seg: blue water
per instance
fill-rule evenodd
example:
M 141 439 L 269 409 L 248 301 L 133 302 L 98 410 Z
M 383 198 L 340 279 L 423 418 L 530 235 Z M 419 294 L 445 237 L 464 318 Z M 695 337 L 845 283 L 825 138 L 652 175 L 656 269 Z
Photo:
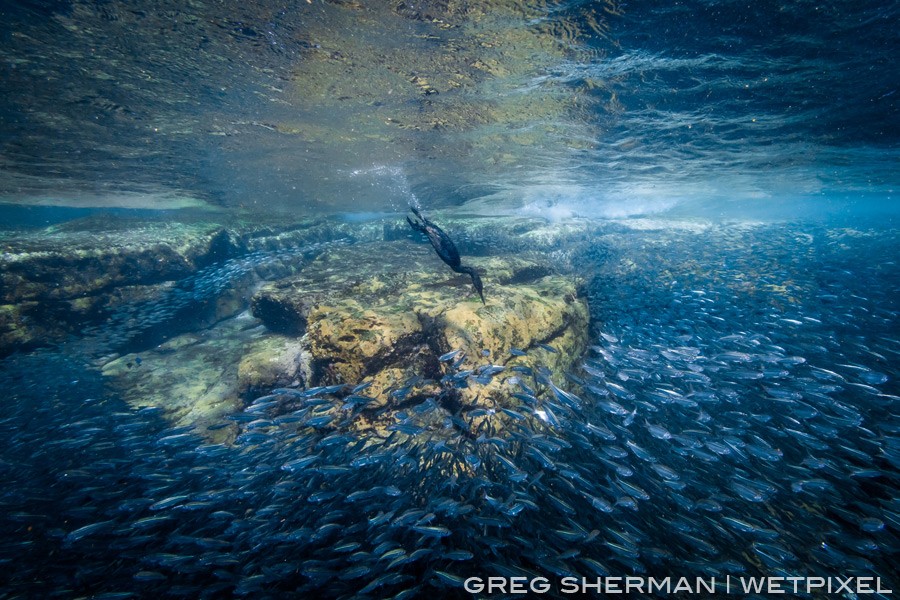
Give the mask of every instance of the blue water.
M 310 6 L 264 2 L 233 8 L 165 2 L 150 8 L 114 2 L 6 3 L 0 44 L 5 98 L 0 115 L 3 162 L 0 197 L 17 202 L 49 197 L 70 205 L 114 203 L 119 193 L 144 193 L 152 206 L 155 194 L 179 194 L 249 212 L 403 211 L 412 193 L 434 207 L 480 202 L 495 212 L 554 204 L 563 212 L 609 217 L 674 211 L 715 215 L 706 203 L 752 207 L 767 200 L 787 206 L 799 198 L 823 199 L 865 197 L 892 208 L 897 187 L 898 139 L 896 2 L 681 2 L 677 3 L 559 2 L 493 6 L 422 3 L 401 6 L 326 2 Z
M 714 582 L 717 596 L 776 597 L 729 587 L 748 577 L 875 578 L 882 598 L 900 587 L 900 422 L 897 418 L 900 370 L 900 271 L 898 234 L 898 2 L 690 2 L 479 4 L 322 2 L 236 6 L 106 2 L 6 3 L 0 10 L 0 194 L 5 258 L 28 232 L 31 251 L 66 227 L 178 222 L 187 215 L 162 202 L 186 196 L 217 210 L 210 217 L 304 232 L 296 221 L 313 214 L 334 217 L 332 234 L 258 250 L 238 249 L 172 281 L 153 299 L 122 301 L 93 324 L 73 323 L 64 338 L 50 336 L 1 359 L 0 597 L 259 597 L 356 598 L 473 597 L 475 577 L 548 579 L 547 597 L 567 597 L 562 578 L 632 577 Z M 299 272 L 316 256 L 382 224 L 386 240 L 410 204 L 456 216 L 531 217 L 555 227 L 588 223 L 586 236 L 530 248 L 579 281 L 591 312 L 589 348 L 568 374 L 548 370 L 541 350 L 441 365 L 445 394 L 491 377 L 518 394 L 519 403 L 488 418 L 438 397 L 417 400 L 379 437 L 347 429 L 365 407 L 346 400 L 348 389 L 272 389 L 219 424 L 174 428 L 159 409 L 129 407 L 98 371 L 110 355 L 147 350 L 188 330 L 245 278 Z M 521 252 L 523 241 L 494 240 L 474 223 L 462 254 Z M 233 445 L 210 441 L 225 426 L 238 428 Z M 57 310 L 50 305 L 33 309 L 30 326 Z M 644 589 L 628 597 L 674 597 Z M 478 597 L 522 597 L 505 590 Z M 489 361 L 507 369 L 485 375 Z M 821 597 L 857 597 L 846 590 Z
M 6 229 L 21 229 L 42 228 L 86 217 L 92 217 L 118 219 L 134 219 L 143 221 L 151 219 L 165 219 L 172 215 L 168 211 L 153 209 L 101 208 L 85 207 L 35 206 L 25 206 L 13 204 L 0 205 L 0 216 Z
M 4 472 L 2 559 L 13 568 L 5 586 L 10 592 L 110 597 L 255 595 L 337 597 L 364 595 L 465 597 L 468 578 L 521 577 L 552 582 L 552 596 L 563 595 L 566 576 L 594 583 L 597 577 L 703 578 L 720 586 L 730 577 L 879 577 L 881 589 L 893 589 L 900 509 L 897 503 L 897 319 L 900 278 L 896 261 L 883 259 L 896 247 L 896 235 L 782 224 L 684 233 L 611 230 L 628 241 L 603 253 L 584 245 L 578 263 L 594 275 L 585 288 L 594 321 L 590 349 L 570 374 L 546 371 L 539 348 L 522 357 L 491 357 L 508 367 L 497 376 L 523 399 L 500 430 L 472 410 L 449 412 L 438 398 L 419 400 L 389 426 L 387 439 L 343 429 L 359 411 L 341 398 L 348 390 L 275 390 L 224 421 L 240 425 L 235 445 L 212 444 L 201 429 L 168 427 L 158 409 L 130 410 L 88 365 L 97 355 L 140 342 L 140 328 L 177 332 L 180 310 L 220 293 L 247 268 L 287 254 L 257 254 L 209 268 L 173 290 L 171 298 L 110 320 L 108 326 L 62 345 L 5 359 Z M 479 357 L 445 368 L 447 387 L 482 385 L 459 370 L 479 367 Z M 622 276 L 615 254 L 644 261 L 642 271 Z M 699 267 L 673 279 L 665 271 L 691 261 Z M 552 387 L 578 382 L 578 395 Z

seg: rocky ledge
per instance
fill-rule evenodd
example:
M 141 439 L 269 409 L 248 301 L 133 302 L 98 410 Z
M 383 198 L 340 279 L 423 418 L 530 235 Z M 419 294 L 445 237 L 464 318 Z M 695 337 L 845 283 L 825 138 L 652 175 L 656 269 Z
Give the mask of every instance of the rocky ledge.
M 397 241 L 352 245 L 327 251 L 306 267 L 301 275 L 270 283 L 257 292 L 252 301 L 252 311 L 272 332 L 300 336 L 303 353 L 294 376 L 306 387 L 369 383 L 365 393 L 371 400 L 355 427 L 379 426 L 393 420 L 393 412 L 411 404 L 414 399 L 440 395 L 442 378 L 454 367 L 457 378 L 452 400 L 458 407 L 496 409 L 508 403 L 511 387 L 504 385 L 505 378 L 482 377 L 479 385 L 458 385 L 467 367 L 491 364 L 498 367 L 522 362 L 521 351 L 532 356 L 540 352 L 540 362 L 554 372 L 565 372 L 584 351 L 588 333 L 588 309 L 572 278 L 554 273 L 545 265 L 513 256 L 465 257 L 482 274 L 486 304 L 482 305 L 468 277 L 451 272 L 426 245 Z M 475 370 L 469 376 L 477 378 L 482 371 Z M 440 357 L 458 351 L 451 359 Z
M 300 220 L 292 223 L 271 223 L 222 219 L 220 215 L 205 212 L 191 218 L 181 214 L 181 220 L 87 217 L 37 230 L 0 231 L 0 358 L 13 352 L 58 343 L 92 325 L 105 326 L 108 319 L 120 307 L 140 302 L 161 302 L 178 281 L 232 258 L 260 252 L 273 252 L 338 239 L 381 235 L 381 227 L 374 224 L 356 225 L 319 219 Z M 242 306 L 232 310 L 208 315 L 192 314 L 193 325 L 202 326 L 239 312 Z M 234 293 L 241 294 L 251 287 L 257 278 L 250 277 Z M 269 278 L 274 273 L 266 272 L 261 275 Z
M 158 406 L 176 426 L 194 425 L 213 440 L 228 442 L 241 430 L 227 417 L 241 411 L 247 403 L 278 388 L 289 388 L 299 394 L 325 386 L 333 399 L 334 414 L 347 414 L 340 408 L 343 402 L 366 402 L 343 426 L 385 434 L 388 427 L 402 420 L 402 411 L 434 397 L 448 415 L 517 407 L 515 377 L 543 365 L 554 373 L 565 373 L 584 351 L 588 333 L 588 310 L 572 278 L 554 272 L 546 265 L 514 255 L 466 257 L 465 262 L 482 272 L 486 304 L 482 304 L 467 276 L 455 274 L 442 263 L 428 244 L 397 240 L 332 246 L 303 268 L 301 273 L 266 283 L 252 298 L 252 311 L 223 321 L 208 329 L 184 334 L 146 351 L 119 356 L 103 366 L 103 374 L 133 407 Z M 350 392 L 362 383 L 366 391 Z

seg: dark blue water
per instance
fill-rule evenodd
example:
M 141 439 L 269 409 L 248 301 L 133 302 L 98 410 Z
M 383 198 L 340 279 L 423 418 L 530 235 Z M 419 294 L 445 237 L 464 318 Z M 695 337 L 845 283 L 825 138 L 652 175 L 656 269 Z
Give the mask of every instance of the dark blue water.
M 562 578 L 633 577 L 710 582 L 718 596 L 772 597 L 739 589 L 741 578 L 873 578 L 882 591 L 899 589 L 900 386 L 900 268 L 897 233 L 898 134 L 897 2 L 686 2 L 482 4 L 322 2 L 237 6 L 65 1 L 6 3 L 0 10 L 0 190 L 4 230 L 35 230 L 84 217 L 179 220 L 159 199 L 192 197 L 250 221 L 336 213 L 353 227 L 379 220 L 393 228 L 409 203 L 502 217 L 523 214 L 560 223 L 589 219 L 593 237 L 530 249 L 570 259 L 563 272 L 578 277 L 591 311 L 590 347 L 568 374 L 549 371 L 538 353 L 490 358 L 507 369 L 485 376 L 480 359 L 443 365 L 443 394 L 411 403 L 382 436 L 354 433 L 348 425 L 369 408 L 346 397 L 350 389 L 276 389 L 209 429 L 173 428 L 159 409 L 134 410 L 103 380 L 97 366 L 108 353 L 145 350 L 180 333 L 240 282 L 277 264 L 297 273 L 328 245 L 313 244 L 225 257 L 171 284 L 158 300 L 124 303 L 93 327 L 74 324 L 71 339 L 6 357 L 0 364 L 3 410 L 0 414 L 0 597 L 263 597 L 352 598 L 473 597 L 475 577 L 547 579 L 549 597 L 567 597 Z M 501 379 L 518 402 L 488 415 L 452 403 L 455 388 L 482 385 L 475 377 Z M 222 427 L 238 427 L 235 444 L 212 444 L 209 436 Z M 475 245 L 502 254 L 515 248 L 475 236 Z M 628 597 L 674 597 L 643 588 Z
M 540 354 L 502 359 L 508 367 L 496 375 L 518 394 L 519 403 L 482 423 L 482 410 L 448 410 L 441 397 L 420 399 L 391 424 L 386 438 L 344 429 L 365 408 L 341 398 L 348 390 L 277 390 L 230 418 L 241 430 L 234 446 L 212 444 L 191 428 L 169 428 L 155 409 L 135 411 L 122 404 L 85 365 L 94 346 L 89 339 L 6 359 L 3 367 L 7 400 L 4 419 L 2 557 L 11 570 L 5 589 L 14 594 L 94 595 L 98 597 L 263 595 L 309 597 L 467 596 L 465 580 L 479 576 L 546 578 L 554 596 L 563 596 L 565 576 L 595 583 L 597 577 L 631 576 L 716 581 L 745 577 L 879 577 L 883 589 L 894 589 L 900 515 L 896 494 L 898 479 L 897 364 L 898 264 L 882 258 L 897 244 L 895 235 L 854 236 L 817 226 L 780 225 L 673 235 L 668 246 L 653 244 L 663 233 L 619 232 L 631 240 L 606 253 L 583 249 L 584 270 L 595 274 L 585 287 L 594 323 L 590 350 L 571 373 L 554 373 L 541 366 Z M 445 393 L 459 385 L 481 385 L 458 370 L 478 367 L 477 359 L 454 367 L 446 363 Z M 225 281 L 242 269 L 233 260 L 203 274 L 197 281 Z M 616 268 L 616 253 L 646 261 L 646 268 L 625 277 Z M 688 261 L 699 267 L 673 280 L 665 271 Z M 119 339 L 106 330 L 99 340 Z

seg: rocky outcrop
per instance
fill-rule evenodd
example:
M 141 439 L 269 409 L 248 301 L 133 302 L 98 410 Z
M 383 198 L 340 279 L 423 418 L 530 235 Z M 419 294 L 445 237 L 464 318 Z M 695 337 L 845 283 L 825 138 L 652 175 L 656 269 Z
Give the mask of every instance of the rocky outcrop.
M 442 377 L 455 376 L 452 410 L 515 406 L 509 395 L 517 389 L 508 382 L 515 373 L 507 369 L 498 377 L 478 377 L 484 367 L 545 366 L 555 373 L 565 372 L 582 353 L 587 339 L 588 315 L 585 301 L 578 298 L 574 281 L 532 261 L 514 257 L 467 258 L 484 276 L 487 305 L 482 305 L 468 278 L 448 270 L 426 245 L 397 240 L 331 248 L 324 252 L 298 275 L 267 284 L 253 298 L 254 319 L 247 312 L 207 329 L 174 337 L 152 349 L 115 358 L 101 368 L 110 383 L 134 408 L 159 407 L 175 425 L 192 425 L 215 441 L 231 441 L 238 428 L 225 417 L 242 409 L 253 398 L 270 393 L 273 388 L 347 385 L 335 394 L 345 397 L 356 384 L 369 383 L 364 393 L 373 400 L 352 424 L 353 428 L 384 430 L 399 410 L 424 399 L 443 395 Z M 439 357 L 456 350 L 452 360 Z
M 428 398 L 440 398 L 449 415 L 480 409 L 518 408 L 516 378 L 527 372 L 532 385 L 540 368 L 556 374 L 555 384 L 583 352 L 588 334 L 588 310 L 573 278 L 562 274 L 565 261 L 535 249 L 557 246 L 558 239 L 583 236 L 579 227 L 548 227 L 528 219 L 468 219 L 465 228 L 449 216 L 440 220 L 466 250 L 465 262 L 477 268 L 484 279 L 486 304 L 482 304 L 468 277 L 449 271 L 426 242 L 407 239 L 402 228 L 380 223 L 353 224 L 321 223 L 280 229 L 261 225 L 239 236 L 233 228 L 227 234 L 258 275 L 249 278 L 229 273 L 229 283 L 218 293 L 214 320 L 181 336 L 168 325 L 169 337 L 126 355 L 106 357 L 103 372 L 125 400 L 136 407 L 157 406 L 177 425 L 194 425 L 214 439 L 227 442 L 236 431 L 235 421 L 224 418 L 272 389 L 335 386 L 332 395 L 338 404 L 359 384 L 367 383 L 365 409 L 353 411 L 353 428 L 385 430 L 399 412 Z M 344 234 L 355 244 L 331 244 L 288 269 L 255 261 L 252 253 L 301 246 L 304 240 L 329 240 Z M 172 281 L 155 285 L 122 285 L 109 292 L 125 302 L 158 306 L 152 299 L 172 292 Z M 237 314 L 247 306 L 247 293 L 262 280 L 270 280 L 252 295 L 251 314 Z M 7 311 L 9 319 L 21 319 L 19 311 Z M 453 351 L 453 359 L 439 360 Z
M 303 348 L 299 340 L 267 332 L 247 312 L 205 330 L 177 336 L 154 348 L 142 352 L 125 354 L 102 365 L 101 373 L 125 401 L 135 409 L 157 407 L 175 426 L 193 426 L 201 433 L 217 441 L 230 441 L 237 429 L 226 417 L 241 410 L 248 399 L 267 393 L 274 387 L 297 385 L 302 377 Z
M 305 246 L 338 239 L 381 235 L 381 226 L 373 224 L 352 224 L 321 219 L 284 223 L 218 221 L 214 215 L 202 214 L 196 219 L 177 222 L 89 217 L 37 230 L 4 233 L 0 239 L 0 355 L 58 342 L 70 334 L 77 334 L 90 325 L 101 325 L 120 306 L 163 299 L 174 283 L 232 258 Z M 199 318 L 194 325 L 204 325 L 244 310 L 246 303 L 226 299 Z M 236 297 L 249 295 L 248 291 L 258 278 L 251 277 L 235 283 L 229 290 Z M 261 278 L 277 278 L 291 272 L 272 264 L 262 267 Z
M 326 252 L 297 276 L 266 285 L 253 297 L 252 312 L 274 331 L 300 335 L 309 360 L 304 386 L 371 383 L 365 394 L 375 399 L 372 406 L 389 409 L 380 413 L 389 416 L 392 403 L 400 407 L 396 392 L 415 380 L 412 391 L 406 388 L 401 396 L 438 394 L 440 381 L 449 367 L 438 358 L 451 351 L 461 351 L 454 359 L 469 357 L 459 368 L 488 364 L 506 365 L 518 350 L 541 352 L 541 362 L 555 372 L 564 372 L 584 350 L 588 331 L 588 311 L 571 278 L 554 274 L 545 266 L 515 257 L 466 258 L 484 276 L 486 305 L 482 305 L 467 276 L 460 276 L 447 269 L 427 246 L 399 240 L 391 243 L 359 244 Z M 482 385 L 460 388 L 457 400 L 465 407 L 496 407 L 510 396 L 500 377 Z
M 151 300 L 165 291 L 166 283 L 180 279 L 228 255 L 234 250 L 235 238 L 220 225 L 210 222 L 187 224 L 148 223 L 140 227 L 125 222 L 84 220 L 4 238 L 0 258 L 0 348 L 0 356 L 16 349 L 53 342 L 90 324 L 99 322 L 116 307 L 130 302 Z

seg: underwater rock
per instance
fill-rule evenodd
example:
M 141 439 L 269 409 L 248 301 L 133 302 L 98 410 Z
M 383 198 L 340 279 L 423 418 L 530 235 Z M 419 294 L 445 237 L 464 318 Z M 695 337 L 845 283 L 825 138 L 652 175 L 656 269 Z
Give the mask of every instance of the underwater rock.
M 128 229 L 126 223 L 119 228 L 100 228 L 80 223 L 70 223 L 33 233 L 23 234 L 17 239 L 5 240 L 0 266 L 0 300 L 10 304 L 25 301 L 58 301 L 79 298 L 110 288 L 128 285 L 146 285 L 179 278 L 229 253 L 234 242 L 222 227 L 213 223 L 192 224 L 148 224 Z
M 84 219 L 35 231 L 22 232 L 4 239 L 3 251 L 0 255 L 0 303 L 19 306 L 18 313 L 44 325 L 38 330 L 25 321 L 15 337 L 5 336 L 0 340 L 0 355 L 7 354 L 17 348 L 40 345 L 55 341 L 89 323 L 101 321 L 104 315 L 123 303 L 152 299 L 165 291 L 166 283 L 179 279 L 230 254 L 235 248 L 236 237 L 214 222 L 186 224 L 117 222 L 113 219 Z
M 41 229 L 6 233 L 0 247 L 0 306 L 8 307 L 0 312 L 0 357 L 19 350 L 54 344 L 93 325 L 104 327 L 117 309 L 143 303 L 175 314 L 188 303 L 200 304 L 178 314 L 185 327 L 208 325 L 243 311 L 249 302 L 249 291 L 259 279 L 277 278 L 293 273 L 305 247 L 338 239 L 371 239 L 382 235 L 381 225 L 370 223 L 348 223 L 340 220 L 310 219 L 289 223 L 267 223 L 263 218 L 248 222 L 219 222 L 214 215 L 204 214 L 194 220 L 186 218 L 184 222 L 88 217 Z M 213 272 L 200 281 L 188 282 L 188 278 L 247 255 L 247 263 L 222 272 L 219 280 Z M 286 252 L 285 261 L 254 259 L 254 255 L 275 257 L 278 252 Z M 194 288 L 173 289 L 182 283 L 189 283 Z M 171 306 L 174 296 L 182 304 Z M 291 250 L 299 251 L 299 257 L 288 254 Z
M 67 334 L 88 336 L 90 351 L 103 356 L 103 374 L 134 407 L 157 406 L 177 425 L 195 425 L 202 434 L 208 426 L 214 439 L 229 439 L 235 428 L 222 428 L 224 416 L 242 408 L 248 400 L 275 388 L 371 382 L 369 394 L 377 399 L 368 408 L 402 403 L 405 399 L 440 395 L 439 381 L 451 367 L 436 358 L 451 350 L 461 349 L 469 357 L 454 368 L 463 370 L 487 363 L 503 365 L 511 361 L 510 348 L 533 350 L 528 358 L 513 361 L 522 367 L 534 359 L 555 370 L 565 370 L 583 350 L 587 327 L 587 308 L 577 297 L 575 282 L 553 274 L 566 265 L 548 252 L 537 259 L 544 222 L 525 219 L 466 219 L 441 218 L 467 251 L 467 258 L 485 277 L 487 306 L 474 294 L 469 277 L 448 270 L 425 243 L 413 244 L 381 221 L 361 223 L 322 219 L 288 224 L 255 223 L 218 230 L 231 241 L 215 262 L 197 270 L 212 255 L 196 252 L 188 275 L 155 283 L 128 283 L 141 274 L 117 274 L 116 244 L 133 252 L 153 226 L 135 228 L 133 246 L 120 224 L 93 225 L 85 220 L 66 224 L 55 255 L 80 248 L 100 256 L 104 239 L 110 254 L 93 266 L 98 272 L 107 266 L 122 282 L 75 297 L 0 305 L 0 342 L 8 349 L 48 343 Z M 463 386 L 453 401 L 469 407 L 492 407 L 513 389 L 501 381 L 509 372 L 487 383 Z M 269 330 L 247 331 L 259 323 L 242 314 L 261 279 L 274 281 L 253 297 L 253 309 Z M 31 232 L 6 243 L 22 258 L 39 233 Z M 550 227 L 556 236 L 579 238 L 579 229 Z M 38 273 L 53 257 L 31 257 Z M 412 373 L 427 373 L 427 380 L 406 386 Z M 173 248 L 174 235 L 160 243 L 157 248 Z M 539 349 L 542 342 L 555 346 L 559 354 Z M 481 257 L 502 247 L 505 256 Z M 173 231 L 192 227 L 168 224 Z M 331 240 L 356 240 L 352 246 Z M 198 225 L 193 228 L 210 233 L 213 229 Z M 185 242 L 178 248 L 199 248 Z
M 218 428 L 224 418 L 242 408 L 244 399 L 258 390 L 260 383 L 279 383 L 283 377 L 292 378 L 291 365 L 299 364 L 297 344 L 291 340 L 265 333 L 248 314 L 244 313 L 206 330 L 177 336 L 150 350 L 120 356 L 102 366 L 101 373 L 128 404 L 135 408 L 158 407 L 175 426 L 192 426 L 217 441 L 226 441 L 234 436 L 234 428 Z
M 456 349 L 471 359 L 472 366 L 489 362 L 499 366 L 520 358 L 510 355 L 511 348 L 539 352 L 542 363 L 556 372 L 565 372 L 584 350 L 588 332 L 588 310 L 585 301 L 579 298 L 574 279 L 554 274 L 547 266 L 513 256 L 465 257 L 484 276 L 486 305 L 482 305 L 467 276 L 456 274 L 445 267 L 426 245 L 399 242 L 362 244 L 327 251 L 306 267 L 302 274 L 265 285 L 252 299 L 252 313 L 273 330 L 301 335 L 310 360 L 305 386 L 372 383 L 366 394 L 376 399 L 374 406 L 399 405 L 407 395 L 433 395 L 440 391 L 436 383 L 421 383 L 399 395 L 390 393 L 402 389 L 415 373 L 437 382 L 444 376 L 446 367 L 438 358 Z M 509 396 L 499 377 L 490 383 L 460 390 L 460 405 L 494 407 Z
M 14 348 L 26 348 L 36 345 L 34 340 L 44 338 L 48 333 L 47 329 L 39 320 L 33 323 L 30 313 L 37 311 L 39 307 L 35 301 L 16 305 L 5 304 L 0 306 L 0 349 L 10 349 L 5 352 L 0 352 L 0 356 L 9 352 Z
M 308 354 L 299 340 L 286 336 L 268 334 L 251 343 L 249 351 L 243 354 L 238 365 L 236 394 L 242 398 L 248 398 L 254 395 L 266 394 L 274 387 L 288 387 L 296 384 L 298 380 L 305 380 L 309 378 L 308 367 L 309 359 Z

